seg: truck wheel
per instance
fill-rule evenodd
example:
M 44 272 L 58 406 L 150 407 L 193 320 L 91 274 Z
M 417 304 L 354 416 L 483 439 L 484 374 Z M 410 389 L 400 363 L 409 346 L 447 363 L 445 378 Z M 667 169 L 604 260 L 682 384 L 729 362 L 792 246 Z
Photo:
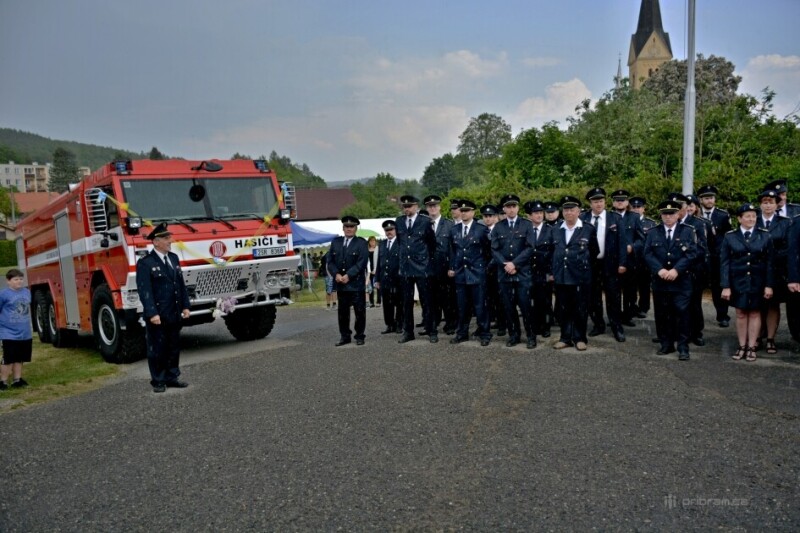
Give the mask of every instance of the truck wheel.
M 276 318 L 276 307 L 272 305 L 267 306 L 237 310 L 232 314 L 225 317 L 226 326 L 231 334 L 238 340 L 243 341 L 247 341 L 259 339 L 266 337 L 272 331 Z
M 41 290 L 36 290 L 33 296 L 33 306 L 34 304 L 33 315 L 36 329 L 39 339 L 43 343 L 48 343 L 51 341 L 48 315 L 49 311 L 49 306 L 47 305 L 46 292 Z
M 145 351 L 144 332 L 140 327 L 134 327 L 123 331 L 118 315 L 114 306 L 111 291 L 105 283 L 96 288 L 92 301 L 92 319 L 94 336 L 102 356 L 107 362 L 118 364 L 131 363 L 144 357 Z

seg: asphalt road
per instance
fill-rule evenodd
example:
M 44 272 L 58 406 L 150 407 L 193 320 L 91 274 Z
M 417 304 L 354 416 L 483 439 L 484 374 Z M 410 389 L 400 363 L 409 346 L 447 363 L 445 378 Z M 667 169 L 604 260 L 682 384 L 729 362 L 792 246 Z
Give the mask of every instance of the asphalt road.
M 707 347 L 693 348 L 690 362 L 655 355 L 652 319 L 627 330 L 629 341 L 619 345 L 609 334 L 590 340 L 589 351 L 507 348 L 499 341 L 484 349 L 475 342 L 452 346 L 445 335 L 437 346 L 422 339 L 400 346 L 395 335 L 381 335 L 380 309 L 368 310 L 367 345 L 336 348 L 335 314 L 315 309 L 280 309 L 276 329 L 267 339 L 253 343 L 234 343 L 218 327 L 186 329 L 183 371 L 190 388 L 152 394 L 143 363 L 130 366 L 126 375 L 98 391 L 0 416 L 1 467 L 0 531 L 109 531 L 376 530 L 753 529 L 800 530 L 800 359 L 792 353 L 786 332 L 778 338 L 780 353 L 751 363 L 730 361 L 734 331 L 706 325 Z

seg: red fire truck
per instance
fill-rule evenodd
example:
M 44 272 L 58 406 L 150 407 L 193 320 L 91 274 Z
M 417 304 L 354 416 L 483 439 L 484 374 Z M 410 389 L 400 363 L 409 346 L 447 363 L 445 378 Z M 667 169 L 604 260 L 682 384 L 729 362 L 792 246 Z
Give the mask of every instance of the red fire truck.
M 79 332 L 92 333 L 105 360 L 119 364 L 140 359 L 145 353 L 143 318 L 135 280 L 135 263 L 153 247 L 146 237 L 152 226 L 165 221 L 173 233 L 173 251 L 179 256 L 191 303 L 191 315 L 185 325 L 208 323 L 223 315 L 230 334 L 241 341 L 262 338 L 271 333 L 276 317 L 276 306 L 290 304 L 290 293 L 299 261 L 293 250 L 290 221 L 293 191 L 278 182 L 264 160 L 199 161 L 165 160 L 112 161 L 18 224 L 17 254 L 31 291 L 34 328 L 41 341 L 64 347 L 74 342 Z

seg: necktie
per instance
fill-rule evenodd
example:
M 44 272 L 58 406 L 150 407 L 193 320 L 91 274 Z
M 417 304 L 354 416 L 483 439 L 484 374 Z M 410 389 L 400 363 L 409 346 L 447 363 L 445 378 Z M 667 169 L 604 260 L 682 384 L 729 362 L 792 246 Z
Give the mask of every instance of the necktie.
M 164 262 L 168 269 L 172 270 L 172 266 L 167 255 L 165 254 L 163 257 Z
M 466 224 L 464 227 L 463 238 L 466 238 L 468 233 L 469 228 Z
M 749 231 L 745 231 L 744 234 L 745 240 L 749 240 L 750 236 L 751 236 L 751 232 Z
M 711 211 L 705 211 L 704 214 L 705 214 L 705 218 L 710 220 L 711 216 Z
M 509 226 L 512 231 L 514 228 L 514 220 L 511 220 L 510 218 L 509 222 Z
M 767 229 L 769 229 L 771 221 L 772 220 L 767 220 L 765 223 L 766 230 Z
M 344 246 L 345 250 L 347 248 L 350 242 L 350 239 L 345 239 Z
M 536 243 L 538 239 L 538 228 L 533 227 L 533 237 L 534 243 Z
M 672 238 L 672 229 L 668 229 L 667 232 L 667 236 L 668 242 L 671 242 Z
M 599 220 L 600 216 L 599 215 L 595 215 L 594 218 L 594 225 L 595 227 L 599 227 Z
M 388 240 L 390 241 L 387 241 L 387 252 L 391 250 L 392 244 L 392 240 Z

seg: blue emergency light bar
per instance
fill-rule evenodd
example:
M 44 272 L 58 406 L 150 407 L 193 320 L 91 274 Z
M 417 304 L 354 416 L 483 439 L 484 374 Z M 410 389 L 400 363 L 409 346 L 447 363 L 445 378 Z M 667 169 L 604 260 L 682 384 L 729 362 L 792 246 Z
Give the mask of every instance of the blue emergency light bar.
M 127 160 L 128 161 L 114 161 L 113 164 L 117 173 L 120 175 L 125 175 L 129 174 L 132 170 L 132 165 L 131 161 Z
M 267 164 L 267 161 L 263 159 L 258 159 L 260 160 L 255 160 L 253 161 L 256 169 L 260 171 L 261 172 L 268 172 L 269 168 Z

